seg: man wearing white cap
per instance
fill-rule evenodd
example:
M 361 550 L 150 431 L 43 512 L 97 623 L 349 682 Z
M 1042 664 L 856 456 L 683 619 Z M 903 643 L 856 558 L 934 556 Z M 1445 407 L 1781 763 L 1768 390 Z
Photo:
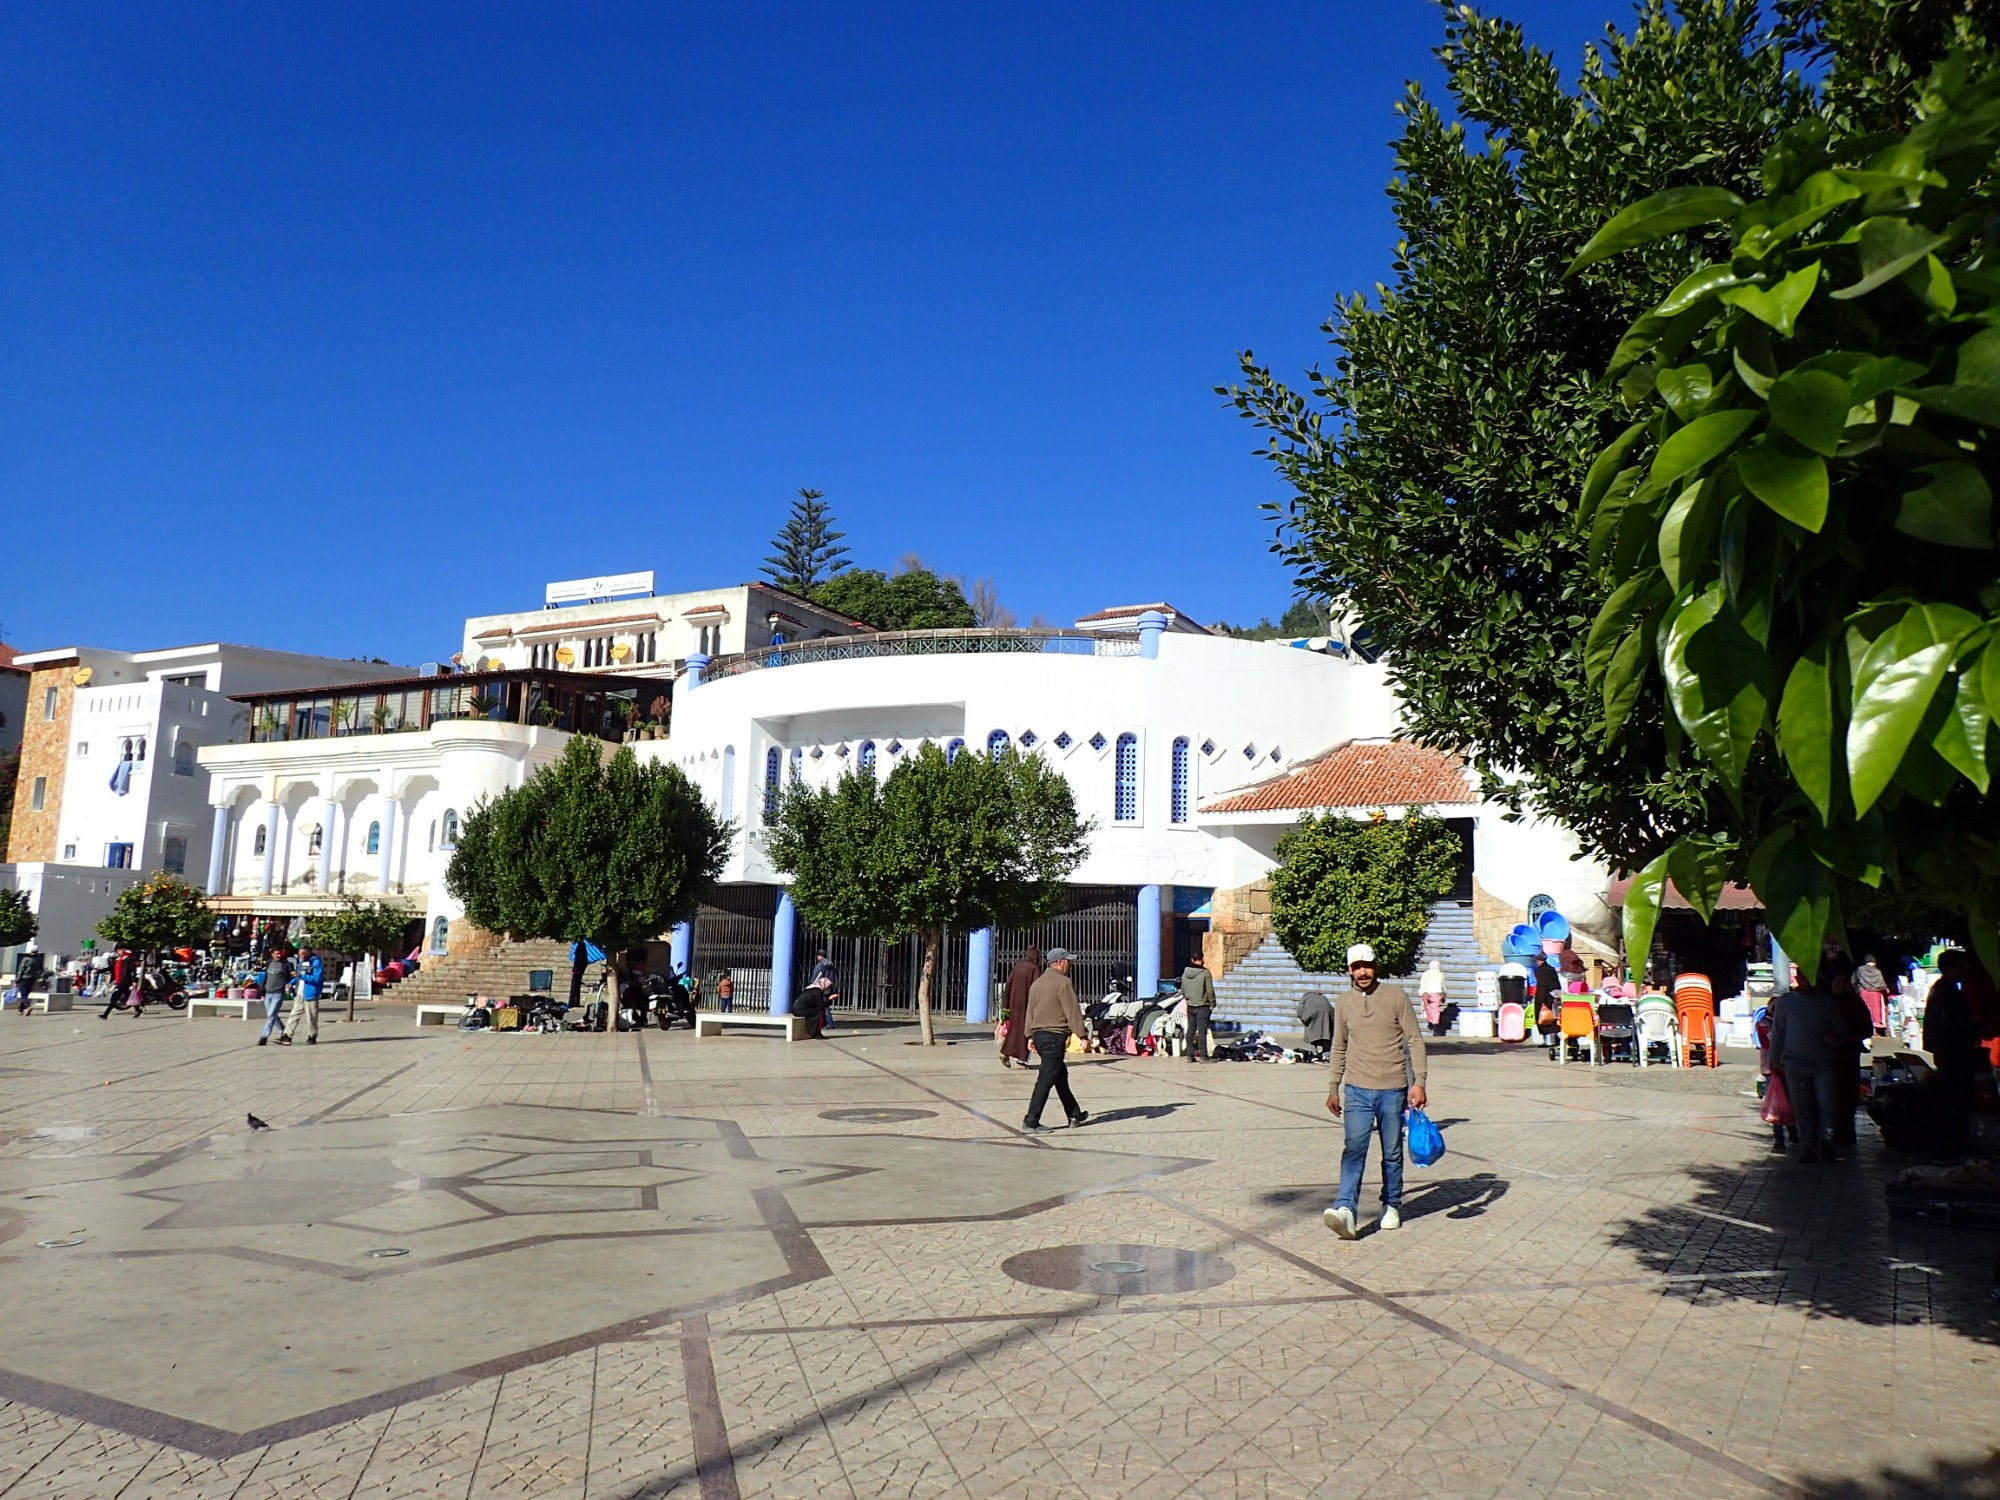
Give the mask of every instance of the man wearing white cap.
M 1328 1110 L 1345 1125 L 1339 1197 L 1322 1215 L 1328 1227 L 1343 1240 L 1357 1238 L 1359 1197 L 1371 1134 L 1379 1134 L 1382 1146 L 1383 1208 L 1381 1230 L 1399 1230 L 1403 1179 L 1403 1118 L 1406 1108 L 1425 1106 L 1426 1052 L 1408 994 L 1399 986 L 1379 983 L 1373 947 L 1364 943 L 1349 947 L 1346 958 L 1352 986 L 1335 1000 Z

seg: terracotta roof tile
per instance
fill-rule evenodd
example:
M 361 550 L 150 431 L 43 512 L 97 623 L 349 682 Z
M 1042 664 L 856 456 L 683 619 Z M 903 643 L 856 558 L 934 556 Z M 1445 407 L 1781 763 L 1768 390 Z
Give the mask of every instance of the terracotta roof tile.
M 1202 805 L 1203 814 L 1467 804 L 1476 802 L 1462 757 L 1410 741 L 1350 741 L 1306 762 L 1290 772 Z

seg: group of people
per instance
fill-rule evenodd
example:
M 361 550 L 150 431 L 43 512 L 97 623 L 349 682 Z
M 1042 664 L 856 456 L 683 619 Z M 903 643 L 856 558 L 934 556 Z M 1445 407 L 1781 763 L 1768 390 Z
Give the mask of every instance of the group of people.
M 325 962 L 319 953 L 307 949 L 296 957 L 290 946 L 278 945 L 269 950 L 260 985 L 266 1017 L 257 1045 L 291 1045 L 301 1033 L 307 1045 L 316 1045 L 319 1034 L 319 1009 L 325 985 Z M 292 1004 L 289 1016 L 282 1015 L 289 991 Z

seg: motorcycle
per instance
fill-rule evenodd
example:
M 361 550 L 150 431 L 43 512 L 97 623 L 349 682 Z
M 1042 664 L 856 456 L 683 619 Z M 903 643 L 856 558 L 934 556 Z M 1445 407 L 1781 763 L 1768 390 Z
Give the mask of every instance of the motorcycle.
M 690 1029 L 695 1029 L 696 1006 L 691 987 L 685 978 L 653 975 L 646 981 L 646 992 L 653 1013 L 663 1031 L 682 1023 Z
M 135 981 L 129 980 L 112 988 L 101 1018 L 107 1018 L 114 1010 L 129 1009 L 133 1015 L 142 1014 L 148 1004 L 162 1004 L 172 1011 L 185 1010 L 188 1000 L 185 989 L 176 986 L 163 968 L 156 964 L 142 967 Z

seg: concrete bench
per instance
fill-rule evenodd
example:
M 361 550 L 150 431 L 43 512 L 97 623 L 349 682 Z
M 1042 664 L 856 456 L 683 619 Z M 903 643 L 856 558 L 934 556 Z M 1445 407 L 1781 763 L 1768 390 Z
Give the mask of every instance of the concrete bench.
M 262 999 L 252 1000 L 247 998 L 206 995 L 189 997 L 185 1014 L 190 1021 L 201 1015 L 228 1016 L 241 1020 L 253 1019 L 251 1007 L 256 1006 L 256 1018 L 263 1018 L 264 1008 Z
M 465 1010 L 464 1004 L 419 1004 L 416 1008 L 415 1025 L 420 1028 L 429 1025 L 456 1027 Z
M 720 1036 L 726 1026 L 751 1027 L 782 1031 L 788 1043 L 808 1037 L 807 1019 L 803 1016 L 766 1014 L 754 1012 L 736 1012 L 698 1011 L 695 1018 L 696 1037 Z
M 72 1011 L 74 996 L 70 991 L 58 992 L 34 992 L 27 996 L 23 1003 L 30 1014 L 38 1012 L 45 1014 Z

